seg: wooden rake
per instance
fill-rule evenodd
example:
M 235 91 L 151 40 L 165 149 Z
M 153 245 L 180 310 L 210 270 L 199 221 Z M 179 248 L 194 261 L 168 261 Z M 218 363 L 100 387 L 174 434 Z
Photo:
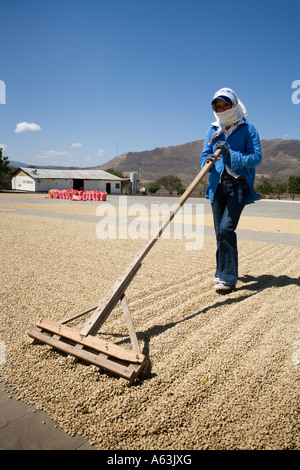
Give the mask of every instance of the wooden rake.
M 40 319 L 35 326 L 28 331 L 31 343 L 44 343 L 73 356 L 78 360 L 86 361 L 122 377 L 129 381 L 129 385 L 142 373 L 146 371 L 148 363 L 146 356 L 142 354 L 134 328 L 125 294 L 126 290 L 141 266 L 143 260 L 159 238 L 165 229 L 205 175 L 210 169 L 221 152 L 219 149 L 214 154 L 215 159 L 207 162 L 177 202 L 172 207 L 169 213 L 161 223 L 158 229 L 131 261 L 109 294 L 98 303 L 90 306 L 84 310 L 58 322 L 48 319 Z M 124 348 L 95 336 L 101 327 L 107 319 L 119 301 L 121 302 L 130 338 L 132 349 Z M 65 325 L 67 323 L 91 312 L 94 311 L 80 332 Z

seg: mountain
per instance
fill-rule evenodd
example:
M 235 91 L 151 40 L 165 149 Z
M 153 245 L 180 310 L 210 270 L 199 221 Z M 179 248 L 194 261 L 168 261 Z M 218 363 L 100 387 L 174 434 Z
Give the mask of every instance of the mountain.
M 11 166 L 17 168 L 24 167 L 24 168 L 29 166 L 30 165 L 23 162 L 19 161 L 10 160 L 9 162 L 9 166 Z
M 162 176 L 169 175 L 173 175 L 179 177 L 184 185 L 188 185 L 198 173 L 200 169 L 199 157 L 202 151 L 204 140 L 195 141 L 176 146 L 157 148 L 147 151 L 125 153 L 96 168 L 101 169 L 113 168 L 126 174 L 133 172 L 138 173 L 140 181 L 152 181 Z M 262 176 L 268 177 L 272 183 L 279 182 L 287 182 L 290 175 L 300 175 L 300 140 L 284 140 L 276 139 L 274 140 L 262 140 L 261 143 L 263 159 L 262 164 L 256 167 L 256 171 L 257 177 Z

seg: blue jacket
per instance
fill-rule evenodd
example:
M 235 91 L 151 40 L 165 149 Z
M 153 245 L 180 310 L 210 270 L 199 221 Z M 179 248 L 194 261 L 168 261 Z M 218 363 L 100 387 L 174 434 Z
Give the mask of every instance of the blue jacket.
M 246 204 L 252 203 L 263 197 L 254 191 L 255 169 L 256 165 L 260 164 L 262 160 L 261 148 L 259 136 L 257 131 L 253 125 L 246 121 L 238 126 L 226 140 L 223 134 L 219 137 L 211 144 L 208 143 L 219 127 L 212 124 L 208 129 L 200 159 L 201 169 L 206 163 L 206 159 L 208 155 L 214 153 L 216 149 L 216 143 L 221 140 L 227 142 L 230 150 L 230 158 L 221 153 L 221 160 L 217 160 L 211 168 L 209 175 L 209 183 L 206 192 L 206 197 L 213 203 L 215 193 L 225 165 L 227 165 L 236 173 L 244 176 L 250 189 L 250 194 Z

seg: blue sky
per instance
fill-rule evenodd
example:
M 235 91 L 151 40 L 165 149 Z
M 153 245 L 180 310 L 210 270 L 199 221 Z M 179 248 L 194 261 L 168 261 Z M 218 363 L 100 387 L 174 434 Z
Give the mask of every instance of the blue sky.
M 224 86 L 233 88 L 247 109 L 249 121 L 255 125 L 262 139 L 300 139 L 300 102 L 299 31 L 300 1 L 253 0 L 249 2 L 236 1 L 160 0 L 0 0 L 1 27 L 0 32 L 0 143 L 9 159 L 37 165 L 93 166 L 100 165 L 125 152 L 149 150 L 203 139 L 209 124 L 214 118 L 210 105 L 211 98 L 217 90 Z

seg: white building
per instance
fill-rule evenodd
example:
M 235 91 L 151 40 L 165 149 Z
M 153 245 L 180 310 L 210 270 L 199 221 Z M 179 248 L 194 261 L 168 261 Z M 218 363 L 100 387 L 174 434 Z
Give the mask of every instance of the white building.
M 89 191 L 93 190 L 100 191 L 105 191 L 109 194 L 121 194 L 121 185 L 122 179 L 116 176 L 102 170 L 67 170 L 26 168 L 22 167 L 15 174 L 12 178 L 12 189 L 35 192 L 47 192 L 52 189 L 66 190 L 71 189 Z

